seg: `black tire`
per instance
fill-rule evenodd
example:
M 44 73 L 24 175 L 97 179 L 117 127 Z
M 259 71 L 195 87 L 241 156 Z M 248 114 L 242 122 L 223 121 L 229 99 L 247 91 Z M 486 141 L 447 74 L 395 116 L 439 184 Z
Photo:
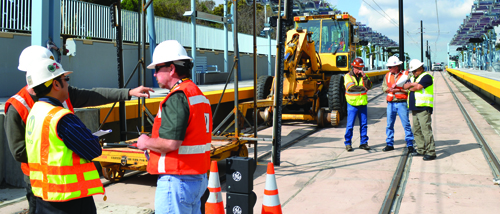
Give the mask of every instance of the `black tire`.
M 328 105 L 330 110 L 336 110 L 338 111 L 340 116 L 340 120 L 342 120 L 347 114 L 347 103 L 345 97 L 345 88 L 343 82 L 343 78 L 342 74 L 335 74 L 337 75 L 332 75 L 330 81 L 328 89 Z
M 259 77 L 257 81 L 257 99 L 266 99 L 268 96 L 270 94 L 273 80 L 273 76 L 269 76 L 266 75 Z

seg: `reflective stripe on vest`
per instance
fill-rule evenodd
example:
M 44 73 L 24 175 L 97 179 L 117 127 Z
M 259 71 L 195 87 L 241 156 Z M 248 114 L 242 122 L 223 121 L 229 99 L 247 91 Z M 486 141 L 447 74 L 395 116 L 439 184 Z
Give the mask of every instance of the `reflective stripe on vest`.
M 163 105 L 175 91 L 181 91 L 185 94 L 189 104 L 189 111 L 190 113 L 185 137 L 181 145 L 178 150 L 167 153 L 161 153 L 150 151 L 150 159 L 148 163 L 147 169 L 150 174 L 204 174 L 209 170 L 210 164 L 212 121 L 211 108 L 209 100 L 205 97 L 199 88 L 190 80 L 186 80 L 181 83 L 170 92 L 160 104 L 159 110 L 154 122 L 152 134 L 152 138 L 159 138 L 159 131 L 161 124 L 161 113 Z
M 30 170 L 30 179 L 34 195 L 41 198 L 46 201 L 57 202 L 62 202 L 104 193 L 104 189 L 100 181 L 98 173 L 94 165 L 91 161 L 81 158 L 75 153 L 71 151 L 57 135 L 57 125 L 60 119 L 65 115 L 73 113 L 61 107 L 55 107 L 48 103 L 39 101 L 33 106 L 32 110 L 28 116 L 26 127 L 26 148 L 28 155 L 28 159 Z
M 344 81 L 346 92 L 345 91 L 346 100 L 350 105 L 354 106 L 358 106 L 367 105 L 368 101 L 367 96 L 367 92 L 368 91 L 364 90 L 360 92 L 352 92 L 348 91 L 349 88 L 353 86 L 364 86 L 364 82 L 362 80 L 358 83 L 356 79 L 357 78 L 353 78 L 349 73 L 344 75 Z
M 411 82 L 420 82 L 421 80 L 425 75 L 429 75 L 432 79 L 433 80 L 433 84 L 427 87 L 420 90 L 414 92 L 415 100 L 415 106 L 418 107 L 433 107 L 433 96 L 434 92 L 433 88 L 434 80 L 433 76 L 426 72 L 422 72 L 416 80 L 414 76 L 411 78 Z
M 386 78 L 385 79 L 388 87 L 390 88 L 393 86 L 391 85 L 396 85 L 395 88 L 396 89 L 400 89 L 402 90 L 403 88 L 397 85 L 405 82 L 407 82 L 406 81 L 408 77 L 408 71 L 405 71 L 399 75 L 397 79 L 397 80 L 393 77 L 396 75 L 391 75 L 390 71 L 386 74 Z M 391 101 L 395 98 L 398 99 L 402 99 L 406 100 L 408 97 L 408 93 L 403 92 L 399 91 L 400 92 L 388 92 L 387 95 L 386 100 L 390 102 Z
M 27 86 L 25 86 L 16 94 L 10 98 L 9 98 L 5 104 L 4 112 L 7 113 L 9 106 L 12 105 L 16 110 L 25 124 L 26 124 L 26 120 L 30 111 L 34 104 L 35 103 L 31 96 L 28 92 L 27 90 Z M 29 165 L 26 163 L 21 163 L 21 169 L 23 173 L 24 174 L 28 176 L 30 175 L 29 169 Z M 71 111 L 74 112 L 74 110 L 69 98 L 65 101 L 64 101 L 63 105 L 66 104 L 65 107 Z
M 28 111 L 28 113 L 31 109 L 29 105 L 28 105 L 26 100 L 20 96 L 16 94 L 17 95 L 12 96 L 12 98 L 13 98 L 20 102 Z

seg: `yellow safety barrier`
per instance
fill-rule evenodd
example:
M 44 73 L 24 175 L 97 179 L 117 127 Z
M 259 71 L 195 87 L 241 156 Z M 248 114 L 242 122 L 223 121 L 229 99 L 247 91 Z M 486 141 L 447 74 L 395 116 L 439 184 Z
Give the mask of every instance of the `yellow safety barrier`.
M 381 70 L 383 71 L 368 72 L 365 74 L 368 75 L 370 77 L 378 76 L 383 75 L 384 75 L 390 71 L 388 70 Z
M 488 92 L 498 98 L 500 98 L 500 86 L 499 81 L 494 80 L 483 77 L 468 73 L 453 69 L 449 68 L 446 68 L 447 71 L 464 80 L 482 89 L 483 90 Z
M 126 111 L 126 119 L 133 119 L 139 117 L 138 112 L 138 108 L 139 108 L 137 99 L 132 99 L 134 100 L 125 101 Z M 146 104 L 146 108 L 154 115 L 158 112 L 159 104 L 165 97 L 158 97 L 154 98 L 145 99 Z M 253 87 L 246 87 L 242 88 L 239 88 L 238 92 L 239 100 L 244 100 L 248 99 L 253 98 Z M 204 92 L 204 94 L 209 100 L 212 105 L 217 104 L 223 91 L 221 90 L 214 91 Z M 93 109 L 99 109 L 100 122 L 101 124 L 111 108 L 113 104 L 108 104 L 99 106 L 91 107 L 86 108 Z M 120 121 L 119 120 L 119 102 L 114 107 L 105 123 Z M 225 93 L 222 99 L 221 103 L 230 102 L 234 101 L 234 89 L 226 89 Z

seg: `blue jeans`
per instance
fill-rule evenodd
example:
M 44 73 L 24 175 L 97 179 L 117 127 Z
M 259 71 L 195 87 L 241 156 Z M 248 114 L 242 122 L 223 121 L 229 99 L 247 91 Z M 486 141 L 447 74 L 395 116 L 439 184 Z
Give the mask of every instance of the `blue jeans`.
M 353 136 L 353 127 L 357 116 L 359 118 L 360 128 L 360 145 L 367 144 L 369 139 L 367 135 L 367 107 L 366 105 L 360 106 L 353 106 L 348 103 L 347 104 L 347 122 L 346 126 L 345 141 L 344 143 L 347 147 L 347 145 L 351 145 L 351 141 Z
M 386 140 L 387 146 L 394 146 L 394 126 L 396 119 L 396 117 L 398 114 L 401 121 L 405 131 L 405 140 L 408 146 L 406 147 L 413 146 L 414 135 L 413 135 L 409 119 L 409 111 L 407 106 L 407 102 L 388 102 L 387 111 L 387 119 L 386 136 L 387 136 Z
M 201 205 L 200 199 L 207 188 L 208 185 L 207 174 L 197 175 L 173 175 L 166 174 L 162 175 L 159 175 L 157 182 L 157 187 L 155 197 L 155 214 L 197 214 L 202 213 L 200 209 Z

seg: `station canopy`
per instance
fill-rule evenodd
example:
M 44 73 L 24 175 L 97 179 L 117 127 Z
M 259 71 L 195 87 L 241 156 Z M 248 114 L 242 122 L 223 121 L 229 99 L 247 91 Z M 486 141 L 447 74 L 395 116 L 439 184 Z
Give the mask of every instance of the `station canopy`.
M 364 41 L 369 42 L 373 45 L 375 45 L 385 47 L 392 47 L 399 46 L 396 42 L 386 36 L 382 34 L 372 30 L 373 29 L 360 22 L 356 22 L 356 24 L 358 28 L 358 36 L 360 41 Z
M 449 45 L 458 46 L 463 46 L 469 43 L 471 38 L 476 41 L 480 38 L 491 29 L 496 26 L 500 25 L 500 0 L 476 0 L 471 7 L 471 13 L 467 15 L 463 22 L 459 27 L 456 33 L 452 39 Z

